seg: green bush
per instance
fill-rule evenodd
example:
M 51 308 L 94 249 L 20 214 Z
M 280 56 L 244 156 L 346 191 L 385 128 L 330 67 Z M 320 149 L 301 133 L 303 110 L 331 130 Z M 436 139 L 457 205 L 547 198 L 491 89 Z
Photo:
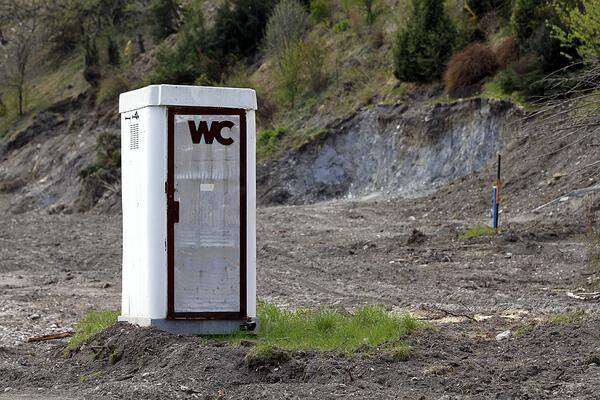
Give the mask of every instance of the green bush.
M 307 12 L 303 6 L 296 0 L 282 0 L 274 9 L 267 25 L 265 37 L 265 47 L 268 53 L 272 55 L 278 56 L 289 46 L 294 45 L 302 39 L 309 27 L 309 17 Z
M 326 23 L 330 23 L 333 17 L 334 11 L 334 5 L 332 0 L 311 0 L 310 5 L 311 16 L 314 21 L 318 23 L 324 22 Z
M 266 156 L 276 150 L 280 140 L 287 133 L 287 129 L 283 127 L 276 128 L 260 131 L 257 137 L 257 150 L 259 157 Z
M 532 36 L 535 31 L 544 25 L 545 21 L 548 16 L 546 4 L 546 0 L 515 0 L 512 13 L 511 22 L 514 33 L 518 44 L 527 51 L 528 49 L 528 39 Z
M 109 180 L 113 180 L 117 179 L 121 164 L 121 149 L 120 136 L 110 131 L 106 131 L 101 133 L 100 133 L 97 139 L 95 148 L 96 152 L 96 159 L 94 163 L 82 169 L 79 173 L 80 178 L 84 179 L 94 174 L 98 174 L 99 173 Z
M 588 62 L 600 59 L 600 4 L 597 0 L 582 0 L 581 7 L 566 7 L 556 2 L 555 9 L 561 24 L 554 24 L 551 26 L 553 35 L 560 43 L 563 48 L 568 50 L 574 48 L 580 58 Z M 566 54 L 567 57 L 573 59 L 572 55 Z
M 278 59 L 274 77 L 277 89 L 276 94 L 280 102 L 285 104 L 290 108 L 294 108 L 296 101 L 302 92 L 304 87 L 302 80 L 303 74 L 303 62 L 304 56 L 300 45 L 295 45 L 285 48 Z
M 160 41 L 177 31 L 177 9 L 178 5 L 176 0 L 151 0 L 149 7 L 149 20 L 148 22 L 152 36 L 158 41 Z
M 350 23 L 349 20 L 345 19 L 341 21 L 334 25 L 333 30 L 335 33 L 339 33 L 347 31 L 350 27 Z
M 270 15 L 277 2 L 276 0 L 233 0 L 223 2 L 217 11 L 213 28 L 210 33 L 210 46 L 220 60 L 222 65 L 226 64 L 228 56 L 241 57 L 245 57 L 255 53 L 264 36 L 266 26 Z
M 511 64 L 504 70 L 499 73 L 496 79 L 500 87 L 504 93 L 509 94 L 516 92 L 522 93 L 528 97 L 540 95 L 544 93 L 544 87 L 541 80 L 545 77 L 540 65 L 539 57 L 533 54 L 530 54 Z
M 120 51 L 119 47 L 112 34 L 108 36 L 107 50 L 107 54 L 108 64 L 112 66 L 117 66 L 121 63 Z
M 447 61 L 451 54 L 456 37 L 456 29 L 445 11 L 443 0 L 412 0 L 413 7 L 412 14 L 405 29 L 398 33 L 394 49 L 394 73 L 397 79 L 404 81 L 428 82 L 438 79 L 444 70 Z
M 150 83 L 193 84 L 197 82 L 199 78 L 204 82 L 215 76 L 217 68 L 208 53 L 207 32 L 202 12 L 198 3 L 194 1 L 190 7 L 184 10 L 183 15 L 182 27 L 178 33 L 175 45 L 171 46 L 162 44 L 156 53 L 156 64 L 150 78 Z
M 375 21 L 378 15 L 378 11 L 377 8 L 379 4 L 380 0 L 358 0 L 358 5 L 364 13 L 366 25 L 372 25 Z

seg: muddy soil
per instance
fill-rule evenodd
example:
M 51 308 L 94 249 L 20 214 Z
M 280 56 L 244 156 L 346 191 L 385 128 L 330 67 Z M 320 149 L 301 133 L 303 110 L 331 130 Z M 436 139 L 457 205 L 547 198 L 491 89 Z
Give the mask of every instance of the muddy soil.
M 381 303 L 398 312 L 410 312 L 431 323 L 432 329 L 421 331 L 406 339 L 415 352 L 407 362 L 394 361 L 387 353 L 361 354 L 351 358 L 295 352 L 289 361 L 249 368 L 242 361 L 249 348 L 240 348 L 118 324 L 69 357 L 64 356 L 64 342 L 26 343 L 29 336 L 68 329 L 90 309 L 118 309 L 120 301 L 120 217 L 92 215 L 0 214 L 0 399 L 57 399 L 123 398 L 130 399 L 209 398 L 277 398 L 528 399 L 597 399 L 600 392 L 600 302 L 579 300 L 568 296 L 568 292 L 592 291 L 596 275 L 588 266 L 583 236 L 587 225 L 581 213 L 505 214 L 503 232 L 492 238 L 459 239 L 458 235 L 467 228 L 487 221 L 485 208 L 461 214 L 451 200 L 431 196 L 417 200 L 341 201 L 311 205 L 262 208 L 258 210 L 258 294 L 261 299 L 288 307 L 325 305 L 348 308 L 367 303 Z M 510 338 L 497 342 L 496 335 L 510 329 Z M 554 318 L 575 313 L 577 318 Z

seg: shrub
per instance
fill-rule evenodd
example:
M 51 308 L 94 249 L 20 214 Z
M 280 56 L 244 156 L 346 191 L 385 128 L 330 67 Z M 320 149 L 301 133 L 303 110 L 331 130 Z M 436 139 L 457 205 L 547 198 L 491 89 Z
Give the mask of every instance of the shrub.
M 282 137 L 287 133 L 287 129 L 282 127 L 278 127 L 280 128 L 268 129 L 259 132 L 256 142 L 257 152 L 259 157 L 264 157 L 270 154 L 276 150 Z
M 158 41 L 160 41 L 177 31 L 177 4 L 176 0 L 151 0 L 149 7 L 149 20 L 148 22 L 152 36 Z
M 528 40 L 534 32 L 543 25 L 547 16 L 545 4 L 546 0 L 515 0 L 511 20 L 512 26 L 518 45 L 525 48 L 527 47 Z
M 528 54 L 510 65 L 504 70 L 499 73 L 497 79 L 501 88 L 504 93 L 522 92 L 526 96 L 532 96 L 544 94 L 544 88 L 541 82 L 544 76 L 540 66 L 539 57 L 533 54 Z
M 112 35 L 111 34 L 108 38 L 107 49 L 107 54 L 108 64 L 112 66 L 118 66 L 120 63 L 120 58 L 119 47 L 117 43 L 114 39 Z
M 377 9 L 379 0 L 358 0 L 358 4 L 362 10 L 364 14 L 367 25 L 372 25 L 376 19 L 378 14 Z
M 184 10 L 182 26 L 178 34 L 174 45 L 163 43 L 156 52 L 156 64 L 150 78 L 150 83 L 195 84 L 200 77 L 202 83 L 214 78 L 218 71 L 207 50 L 208 44 L 206 39 L 207 35 L 203 14 L 197 2 L 193 2 L 191 8 Z
M 296 0 L 282 0 L 274 9 L 272 14 L 268 22 L 265 35 L 265 45 L 267 52 L 273 55 L 278 55 L 286 48 L 300 41 L 308 29 L 309 26 L 308 15 L 304 7 Z
M 266 26 L 270 15 L 273 8 L 277 2 L 276 0 L 233 0 L 224 2 L 217 10 L 213 28 L 210 33 L 210 46 L 211 50 L 217 53 L 217 57 L 221 59 L 222 64 L 226 62 L 227 56 L 244 57 L 253 54 L 257 49 L 264 36 Z
M 301 94 L 303 85 L 302 81 L 303 65 L 303 55 L 301 46 L 300 45 L 290 46 L 283 50 L 277 62 L 277 67 L 275 73 L 275 80 L 277 88 L 276 93 L 280 101 L 287 104 L 289 108 L 294 108 L 297 98 Z
M 129 89 L 127 81 L 120 74 L 116 74 L 112 76 L 104 79 L 103 79 L 100 84 L 97 96 L 97 104 L 103 104 L 118 97 L 120 93 L 127 91 Z
M 494 51 L 498 66 L 500 69 L 504 69 L 511 63 L 517 60 L 519 53 L 518 45 L 514 37 L 510 36 L 503 39 L 497 44 L 494 47 Z
M 493 74 L 498 68 L 496 57 L 492 50 L 488 47 L 480 43 L 476 43 L 453 55 L 449 62 L 443 78 L 448 92 L 452 97 L 456 97 L 465 96 L 471 94 L 475 86 L 483 79 Z
M 101 76 L 100 72 L 99 59 L 99 53 L 97 48 L 95 39 L 86 36 L 84 43 L 84 68 L 83 75 L 85 80 L 93 87 L 97 87 Z
M 349 20 L 345 19 L 336 24 L 333 28 L 333 31 L 337 33 L 339 33 L 344 32 L 348 30 L 350 26 L 350 24 Z
M 257 137 L 257 150 L 259 157 L 264 157 L 276 150 L 280 140 L 287 133 L 287 129 L 282 127 L 260 131 Z
M 323 22 L 330 23 L 332 19 L 334 11 L 334 5 L 332 0 L 311 0 L 310 5 L 311 17 L 314 21 L 318 23 Z
M 439 78 L 444 70 L 445 64 L 451 54 L 456 35 L 456 31 L 452 22 L 445 12 L 443 0 L 412 0 L 413 8 L 411 17 L 406 28 L 398 34 L 394 49 L 394 73 L 397 79 L 405 81 L 428 82 Z
M 326 55 L 323 49 L 323 45 L 318 42 L 312 41 L 305 41 L 300 44 L 301 51 L 304 55 L 303 65 L 304 63 L 304 74 L 307 84 L 311 91 L 315 92 L 319 92 L 326 86 L 328 78 L 325 69 L 325 61 Z
M 561 6 L 559 2 L 555 4 L 555 10 L 562 24 L 554 24 L 551 26 L 553 37 L 559 41 L 562 47 L 567 49 L 574 48 L 578 55 L 584 60 L 589 62 L 596 60 L 600 57 L 600 15 L 600 3 L 596 0 L 582 0 L 582 7 L 575 7 L 569 8 Z M 567 54 L 567 57 L 572 58 L 571 54 Z

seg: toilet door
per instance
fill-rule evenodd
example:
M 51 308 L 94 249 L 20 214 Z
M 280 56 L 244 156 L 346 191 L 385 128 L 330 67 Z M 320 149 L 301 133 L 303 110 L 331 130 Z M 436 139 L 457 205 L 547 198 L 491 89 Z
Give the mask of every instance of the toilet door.
M 168 226 L 167 250 L 168 254 L 168 318 L 217 319 L 240 319 L 246 316 L 246 123 L 244 110 L 216 108 L 185 108 L 175 107 L 168 110 L 168 176 L 167 180 Z

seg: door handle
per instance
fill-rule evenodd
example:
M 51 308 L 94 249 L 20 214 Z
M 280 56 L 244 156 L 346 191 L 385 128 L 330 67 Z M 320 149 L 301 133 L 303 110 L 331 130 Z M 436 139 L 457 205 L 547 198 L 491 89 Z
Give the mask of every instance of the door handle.
M 179 219 L 180 203 L 179 201 L 173 201 L 172 210 L 172 217 L 173 223 L 179 223 Z

